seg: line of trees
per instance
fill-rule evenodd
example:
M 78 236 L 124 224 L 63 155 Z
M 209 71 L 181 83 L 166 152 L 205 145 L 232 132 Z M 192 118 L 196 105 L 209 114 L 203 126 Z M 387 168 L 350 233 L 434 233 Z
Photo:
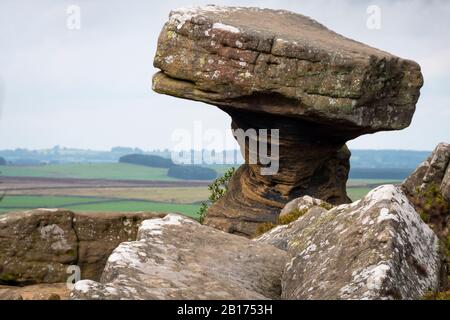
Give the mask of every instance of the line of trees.
M 194 165 L 177 165 L 173 163 L 171 159 L 165 158 L 158 156 L 154 155 L 136 154 L 129 154 L 119 158 L 119 162 L 123 163 L 146 166 L 149 167 L 164 168 L 168 168 L 167 176 L 174 178 L 186 180 L 214 180 L 217 176 L 217 172 L 212 169 L 200 166 Z
M 0 166 L 4 166 L 8 164 L 7 163 L 6 160 L 2 157 L 0 157 Z
M 169 159 L 154 155 L 134 154 L 129 154 L 119 158 L 119 162 L 122 163 L 126 163 L 130 164 L 141 165 L 150 167 L 165 168 L 169 168 L 173 166 L 174 166 L 174 164 L 171 159 Z

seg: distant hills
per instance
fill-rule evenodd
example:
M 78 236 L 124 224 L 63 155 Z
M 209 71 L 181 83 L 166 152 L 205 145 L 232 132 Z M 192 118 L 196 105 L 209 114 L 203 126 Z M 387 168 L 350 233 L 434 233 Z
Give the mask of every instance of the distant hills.
M 155 155 L 170 159 L 171 154 L 170 150 L 160 150 L 144 151 L 137 148 L 117 147 L 113 148 L 109 151 L 100 151 L 64 148 L 57 146 L 51 149 L 37 150 L 20 149 L 10 150 L 0 150 L 0 157 L 3 157 L 9 164 L 16 165 L 35 165 L 53 163 L 92 163 L 117 162 L 121 157 L 131 153 L 136 154 Z M 410 170 L 416 168 L 432 151 L 387 150 L 352 150 L 351 164 L 352 170 L 357 168 L 366 169 L 403 169 Z M 224 152 L 228 159 L 235 159 L 235 164 L 238 165 L 243 162 L 242 158 L 238 150 L 229 150 Z

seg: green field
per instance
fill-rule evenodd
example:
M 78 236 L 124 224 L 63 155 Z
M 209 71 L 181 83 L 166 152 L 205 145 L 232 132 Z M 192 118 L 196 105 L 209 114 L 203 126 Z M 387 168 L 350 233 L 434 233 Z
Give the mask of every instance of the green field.
M 12 189 L 6 192 L 6 196 L 0 203 L 0 212 L 16 211 L 34 208 L 65 208 L 77 211 L 139 211 L 176 212 L 190 216 L 195 217 L 200 203 L 208 198 L 209 192 L 206 186 L 202 187 L 187 186 L 170 188 L 118 187 L 106 187 L 102 186 L 86 188 L 74 186 L 73 188 L 63 188 L 55 187 L 50 181 L 48 186 L 41 185 L 37 188 Z M 82 164 L 57 164 L 37 166 L 5 166 L 0 169 L 2 176 L 55 178 L 98 179 L 121 180 L 146 180 L 173 181 L 177 180 L 167 176 L 167 169 L 141 166 L 122 163 L 103 163 L 93 164 L 86 163 Z M 347 194 L 354 201 L 363 197 L 372 189 L 381 184 L 399 183 L 400 180 L 366 179 L 349 179 L 347 185 Z M 212 165 L 207 166 L 217 171 L 220 177 L 231 165 Z M 30 187 L 34 186 L 32 181 Z
M 349 188 L 348 187 L 347 192 L 348 198 L 349 196 L 351 200 L 354 201 L 358 200 L 364 197 L 372 188 L 368 188 L 363 187 L 359 188 Z
M 156 168 L 120 163 L 100 163 L 96 164 L 84 163 L 82 164 L 53 164 L 37 166 L 4 166 L 0 168 L 1 175 L 5 176 L 26 177 L 68 178 L 87 179 L 101 179 L 124 180 L 148 180 L 171 181 L 178 180 L 167 176 L 168 169 L 164 168 Z
M 170 212 L 179 213 L 193 217 L 197 217 L 196 213 L 200 204 L 185 204 L 167 203 L 137 200 L 108 199 L 91 197 L 73 197 L 51 196 L 5 196 L 0 203 L 0 212 L 8 212 L 25 210 L 35 208 L 63 208 L 78 211 L 108 211 L 112 212 L 123 211 L 139 211 Z

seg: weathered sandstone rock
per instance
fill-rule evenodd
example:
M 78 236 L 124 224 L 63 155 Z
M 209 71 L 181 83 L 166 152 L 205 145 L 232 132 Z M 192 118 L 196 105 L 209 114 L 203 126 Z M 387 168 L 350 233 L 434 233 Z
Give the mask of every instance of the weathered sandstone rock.
M 349 39 L 335 33 L 310 18 L 284 10 L 207 6 L 186 8 L 172 11 L 160 35 L 154 65 L 162 71 L 153 77 L 153 89 L 160 93 L 200 101 L 217 106 L 232 117 L 232 129 L 279 129 L 278 144 L 270 135 L 253 138 L 261 142 L 270 141 L 279 148 L 279 155 L 271 160 L 280 162 L 278 173 L 271 175 L 262 175 L 261 157 L 256 165 L 249 163 L 250 152 L 255 153 L 242 143 L 241 150 L 247 163 L 239 168 L 232 179 L 228 193 L 209 209 L 205 223 L 229 232 L 250 236 L 255 232 L 259 223 L 276 221 L 279 212 L 287 202 L 303 195 L 310 195 L 334 204 L 349 203 L 345 188 L 348 175 L 350 153 L 345 145 L 346 141 L 364 134 L 385 130 L 398 130 L 407 127 L 410 123 L 423 81 L 419 66 L 414 62 L 400 58 Z
M 280 213 L 280 217 L 284 216 L 290 213 L 295 210 L 307 210 L 313 207 L 318 206 L 326 206 L 330 205 L 326 202 L 322 200 L 310 197 L 311 196 L 304 196 L 297 198 L 287 203 L 283 208 Z
M 446 143 L 440 143 L 434 150 L 430 156 L 422 163 L 419 166 L 402 184 L 405 191 L 412 196 L 418 192 L 426 189 L 433 185 L 440 189 L 446 200 L 450 202 L 450 196 L 449 183 L 450 175 L 449 171 L 450 157 L 450 144 Z
M 69 295 L 70 291 L 67 287 L 67 283 L 53 283 L 51 284 L 38 284 L 26 286 L 6 286 L 0 285 L 0 300 L 67 300 Z
M 26 285 L 36 283 L 48 283 L 65 282 L 69 275 L 66 268 L 70 265 L 80 265 L 82 278 L 99 279 L 107 258 L 114 248 L 122 242 L 136 239 L 137 227 L 143 220 L 163 216 L 155 213 L 74 213 L 70 211 L 59 209 L 39 209 L 6 214 L 0 216 L 0 284 Z
M 303 225 L 298 225 L 300 224 L 296 222 L 278 226 L 255 239 L 258 242 L 269 244 L 274 246 L 282 250 L 287 251 L 289 246 L 289 241 L 298 234 L 302 232 Z M 314 206 L 306 212 L 305 216 L 315 217 L 326 213 L 327 211 L 324 207 Z M 314 200 L 319 200 L 318 198 Z
M 267 299 L 280 297 L 282 272 L 286 262 L 286 253 L 272 246 L 255 242 L 245 238 L 223 232 L 178 215 L 170 214 L 164 218 L 144 221 L 139 229 L 137 241 L 121 243 L 109 257 L 100 282 L 85 280 L 77 282 L 71 294 L 71 299 L 244 299 Z
M 399 186 L 386 185 L 374 189 L 362 200 L 346 205 L 341 205 L 325 212 L 312 209 L 290 225 L 277 227 L 254 241 L 276 245 L 288 252 L 291 258 L 285 269 L 282 284 L 282 298 L 289 299 L 420 299 L 426 292 L 439 289 L 440 259 L 438 249 L 438 239 L 431 229 L 423 222 Z
M 442 291 L 449 290 L 450 262 L 450 160 L 450 144 L 446 143 L 440 143 L 433 151 L 429 157 L 403 182 L 402 187 L 413 205 L 422 218 L 434 231 L 440 239 L 442 263 L 441 278 L 441 287 Z
M 166 214 L 156 213 L 141 212 L 133 213 L 122 213 L 124 212 L 112 213 L 99 212 L 97 213 L 75 213 L 74 228 L 77 234 L 78 246 L 78 258 L 77 263 L 80 267 L 82 271 L 82 278 L 96 280 L 100 279 L 103 270 L 107 259 L 111 253 L 121 242 L 128 241 L 134 241 L 137 236 L 137 231 L 139 226 L 144 219 L 160 218 Z
M 11 284 L 29 284 L 39 282 L 64 282 L 68 276 L 66 269 L 68 265 L 75 265 L 77 261 L 77 238 L 73 226 L 73 213 L 65 210 L 41 209 L 37 210 L 1 215 L 0 220 L 0 283 Z

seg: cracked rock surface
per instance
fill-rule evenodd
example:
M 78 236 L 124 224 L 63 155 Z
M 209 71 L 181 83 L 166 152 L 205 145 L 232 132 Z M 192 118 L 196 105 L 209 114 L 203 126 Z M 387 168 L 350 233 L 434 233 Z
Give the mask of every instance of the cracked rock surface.
M 27 211 L 4 214 L 0 218 L 0 284 L 17 285 L 25 285 L 41 283 L 52 283 L 65 282 L 69 276 L 67 267 L 71 265 L 78 265 L 81 270 L 81 278 L 99 279 L 104 267 L 107 258 L 114 248 L 122 242 L 135 240 L 139 224 L 145 219 L 155 218 L 164 216 L 164 214 L 142 212 L 138 213 L 75 213 L 62 209 L 37 209 Z
M 270 245 L 255 242 L 246 238 L 226 233 L 201 224 L 188 218 L 169 213 L 165 218 L 144 221 L 139 229 L 137 241 L 121 243 L 109 257 L 100 282 L 85 280 L 77 282 L 71 294 L 71 299 L 225 299 L 275 299 L 281 296 L 281 278 L 287 255 L 285 252 Z
M 249 236 L 253 234 L 261 222 L 275 222 L 284 204 L 303 195 L 310 195 L 333 204 L 349 203 L 345 188 L 348 175 L 350 153 L 345 145 L 347 141 L 364 134 L 385 130 L 398 130 L 409 127 L 423 82 L 419 64 L 403 59 L 339 35 L 312 19 L 289 11 L 252 8 L 207 6 L 182 8 L 172 11 L 160 34 L 154 64 L 160 71 L 153 77 L 153 89 L 157 92 L 177 97 L 205 102 L 216 106 L 231 116 L 233 129 L 279 129 L 279 140 L 258 136 L 257 141 L 270 141 L 279 148 L 279 157 L 273 158 L 280 164 L 277 173 L 269 176 L 261 174 L 262 162 L 249 163 L 250 151 L 248 145 L 242 144 L 241 150 L 247 162 L 236 173 L 231 182 L 229 192 L 209 210 L 205 223 L 228 232 Z
M 282 298 L 287 299 L 421 299 L 426 292 L 438 290 L 441 264 L 438 245 L 438 238 L 428 225 L 423 222 L 399 186 L 385 185 L 374 189 L 364 198 L 351 204 L 343 204 L 328 211 L 311 209 L 302 217 L 288 225 L 277 227 L 254 241 L 276 245 L 289 253 L 290 259 L 285 268 L 282 281 Z

